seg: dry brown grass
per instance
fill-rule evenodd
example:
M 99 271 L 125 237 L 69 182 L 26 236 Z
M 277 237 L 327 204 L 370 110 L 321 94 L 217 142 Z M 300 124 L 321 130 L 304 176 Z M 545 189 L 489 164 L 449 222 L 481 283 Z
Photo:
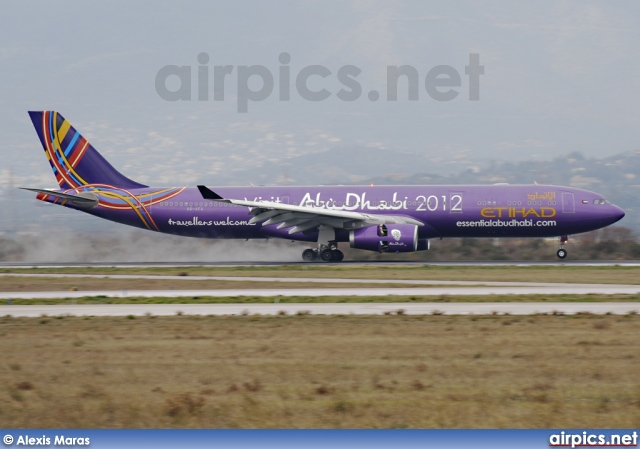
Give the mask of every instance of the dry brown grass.
M 169 317 L 117 318 L 0 318 L 0 427 L 130 427 L 297 428 L 301 427 L 378 428 L 401 427 L 635 427 L 640 420 L 639 316 L 598 316 L 468 317 L 383 316 Z
M 309 288 L 362 288 L 364 284 L 360 283 L 335 283 L 327 282 L 322 284 L 305 282 L 288 282 L 266 281 L 262 282 L 248 281 L 244 279 L 235 280 L 193 280 L 186 277 L 182 280 L 152 279 L 73 278 L 53 276 L 49 277 L 34 277 L 0 276 L 0 292 L 64 291 L 129 290 L 208 290 L 231 289 L 286 289 Z M 396 283 L 375 284 L 376 287 L 427 288 L 431 285 L 420 285 Z

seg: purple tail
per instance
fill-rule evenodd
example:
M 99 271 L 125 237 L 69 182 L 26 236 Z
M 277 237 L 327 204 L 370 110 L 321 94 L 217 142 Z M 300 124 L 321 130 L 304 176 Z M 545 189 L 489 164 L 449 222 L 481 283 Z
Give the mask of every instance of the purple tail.
M 119 172 L 105 159 L 98 152 L 62 115 L 55 111 L 29 111 L 30 116 L 50 163 L 59 185 L 63 189 L 70 189 L 90 185 L 99 185 L 129 189 L 148 187 L 126 177 Z

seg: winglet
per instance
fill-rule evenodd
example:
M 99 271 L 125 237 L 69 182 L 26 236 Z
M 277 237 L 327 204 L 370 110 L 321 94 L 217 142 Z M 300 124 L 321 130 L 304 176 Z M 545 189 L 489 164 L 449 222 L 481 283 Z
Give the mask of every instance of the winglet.
M 217 200 L 223 200 L 223 198 L 211 190 L 204 186 L 200 185 L 197 186 L 201 194 L 204 199 Z

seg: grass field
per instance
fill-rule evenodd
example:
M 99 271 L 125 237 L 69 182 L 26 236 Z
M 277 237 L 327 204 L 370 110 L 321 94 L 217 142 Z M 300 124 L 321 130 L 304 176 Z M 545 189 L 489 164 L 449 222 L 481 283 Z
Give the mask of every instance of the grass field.
M 638 336 L 639 316 L 577 316 L 485 317 L 439 316 L 289 316 L 93 318 L 0 318 L 0 426 L 4 427 L 211 428 L 394 428 L 443 427 L 449 428 L 556 427 L 637 427 L 640 417 L 640 343 Z
M 231 296 L 227 297 L 207 296 L 146 297 L 108 297 L 103 295 L 74 298 L 22 299 L 11 299 L 0 304 L 0 315 L 11 315 L 11 305 L 42 305 L 65 304 L 209 304 L 247 304 L 272 303 L 277 302 L 281 304 L 298 303 L 416 303 L 424 302 L 433 303 L 464 302 L 600 302 L 622 302 L 637 303 L 640 299 L 640 295 L 622 294 L 602 295 L 598 294 L 532 295 L 462 295 L 404 296 L 313 296 Z
M 243 279 L 233 280 L 197 280 L 182 276 L 179 280 L 157 279 L 80 278 L 57 277 L 53 274 L 46 277 L 34 277 L 0 276 L 0 291 L 4 292 L 39 291 L 56 291 L 137 290 L 169 290 L 176 289 L 199 290 L 242 289 L 286 289 L 309 288 L 356 288 L 369 287 L 362 283 L 335 283 L 327 282 L 322 284 L 307 282 L 248 281 Z M 375 287 L 383 288 L 388 287 L 423 288 L 438 285 L 424 285 L 404 284 L 399 280 L 394 282 L 375 284 Z

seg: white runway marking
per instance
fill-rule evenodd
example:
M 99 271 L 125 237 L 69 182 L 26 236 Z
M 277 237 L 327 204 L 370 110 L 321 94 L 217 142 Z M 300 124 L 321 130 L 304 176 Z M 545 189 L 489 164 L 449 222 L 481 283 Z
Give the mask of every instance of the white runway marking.
M 317 304 L 304 303 L 292 304 L 177 304 L 67 305 L 0 306 L 0 316 L 26 317 L 53 316 L 137 316 L 152 315 L 156 316 L 187 315 L 275 315 L 283 313 L 289 314 L 338 315 L 373 315 L 401 313 L 415 315 L 489 315 L 498 314 L 521 315 L 546 314 L 572 314 L 581 313 L 621 315 L 640 312 L 640 306 L 636 303 L 613 302 L 609 303 L 505 303 L 331 303 Z
M 34 299 L 57 298 L 77 298 L 97 296 L 126 298 L 124 297 L 202 297 L 206 296 L 217 297 L 287 297 L 296 296 L 300 297 L 335 296 L 415 296 L 467 295 L 523 295 L 598 294 L 604 295 L 621 294 L 640 294 L 640 286 L 634 285 L 573 285 L 562 284 L 549 286 L 504 287 L 494 286 L 458 287 L 454 286 L 422 288 L 418 287 L 410 288 L 394 287 L 368 288 L 304 288 L 282 289 L 263 288 L 259 289 L 176 290 L 134 290 L 66 291 L 6 292 L 0 292 L 0 299 Z

